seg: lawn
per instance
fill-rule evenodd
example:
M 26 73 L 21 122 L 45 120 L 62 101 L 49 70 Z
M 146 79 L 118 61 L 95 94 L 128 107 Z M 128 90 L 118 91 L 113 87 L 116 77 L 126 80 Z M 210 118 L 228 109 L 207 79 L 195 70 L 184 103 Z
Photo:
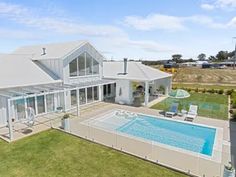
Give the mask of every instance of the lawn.
M 3 177 L 55 177 L 53 176 L 62 177 L 68 176 L 73 177 L 117 177 L 121 176 L 134 177 L 177 177 L 186 176 L 182 174 L 143 160 L 114 150 L 70 135 L 64 133 L 56 130 L 50 130 L 9 144 L 0 140 L 0 157 L 1 161 L 0 166 L 0 176 Z
M 188 98 L 182 99 L 178 99 L 168 98 L 159 103 L 158 103 L 151 107 L 154 109 L 163 110 L 167 111 L 168 110 L 169 110 L 171 103 L 176 102 L 180 103 L 179 104 L 179 111 L 182 109 L 188 110 L 189 109 L 189 105 L 192 104 L 198 105 L 199 109 L 198 111 L 198 115 L 217 119 L 227 120 L 228 118 L 228 97 L 225 95 L 214 94 L 200 93 L 189 93 L 192 95 Z

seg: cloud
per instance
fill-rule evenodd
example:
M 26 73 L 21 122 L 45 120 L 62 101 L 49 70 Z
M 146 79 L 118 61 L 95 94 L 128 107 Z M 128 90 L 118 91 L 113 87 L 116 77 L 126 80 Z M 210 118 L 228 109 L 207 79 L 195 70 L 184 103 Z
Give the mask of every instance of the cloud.
M 211 10 L 215 9 L 215 6 L 210 4 L 201 4 L 201 8 L 205 10 Z
M 110 52 L 110 46 L 113 46 L 112 51 L 115 51 L 115 53 L 120 53 L 119 49 L 121 48 L 126 50 L 131 48 L 147 52 L 156 53 L 172 51 L 173 47 L 161 44 L 155 41 L 151 40 L 132 40 L 129 36 L 123 29 L 116 26 L 110 25 L 103 25 L 85 24 L 71 18 L 67 18 L 57 13 L 50 14 L 43 13 L 42 9 L 38 9 L 28 8 L 24 6 L 16 4 L 0 2 L 0 17 L 14 22 L 22 25 L 27 28 L 28 27 L 34 28 L 39 32 L 45 35 L 44 30 L 46 34 L 50 34 L 61 36 L 68 35 L 78 35 L 90 38 L 95 41 L 100 41 L 101 49 L 105 51 L 109 49 Z M 28 33 L 23 31 L 5 30 L 0 30 L 0 36 L 6 35 L 16 39 L 28 39 L 28 37 L 33 38 L 34 34 Z M 163 21 L 163 26 L 165 20 L 167 20 L 171 23 L 168 28 L 182 28 L 177 19 L 170 17 L 166 19 L 165 17 L 160 15 L 158 19 Z M 102 48 L 102 46 L 106 46 L 107 48 Z M 50 9 L 47 10 L 50 12 Z
M 201 25 L 205 27 L 216 29 L 226 29 L 232 27 L 236 27 L 233 25 L 229 25 L 229 22 L 223 22 L 225 23 L 217 22 L 211 17 L 203 15 L 196 15 L 183 17 L 171 16 L 159 14 L 154 14 L 150 15 L 145 16 L 147 17 L 133 16 L 129 16 L 125 17 L 124 22 L 124 24 L 137 30 L 148 31 L 159 30 L 178 31 L 187 30 L 190 23 Z
M 221 9 L 228 10 L 232 10 L 236 8 L 236 0 L 216 0 L 210 3 L 203 3 L 201 6 L 201 8 L 206 10 Z
M 129 16 L 125 17 L 124 23 L 137 29 L 142 30 L 147 30 L 145 31 L 152 30 L 161 29 L 173 31 L 180 30 L 184 30 L 185 28 L 182 23 L 182 19 L 174 16 L 170 16 L 161 14 L 151 14 L 145 17 L 135 16 Z

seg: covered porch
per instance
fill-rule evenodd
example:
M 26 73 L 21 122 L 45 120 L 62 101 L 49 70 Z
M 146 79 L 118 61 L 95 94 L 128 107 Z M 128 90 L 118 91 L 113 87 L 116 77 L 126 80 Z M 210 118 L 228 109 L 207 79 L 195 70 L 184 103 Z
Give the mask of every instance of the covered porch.
M 13 141 L 15 135 L 24 133 L 24 127 L 27 127 L 32 130 L 34 126 L 38 127 L 50 127 L 49 123 L 52 119 L 56 119 L 60 115 L 72 110 L 76 113 L 75 117 L 80 115 L 80 107 L 101 101 L 103 99 L 102 86 L 109 84 L 114 83 L 114 81 L 108 80 L 98 80 L 77 84 L 50 84 L 9 89 L 0 91 L 1 105 L 1 110 L 0 125 L 1 129 L 0 132 L 4 140 L 5 139 L 9 139 L 9 141 Z M 38 128 L 39 130 L 42 128 Z M 8 132 L 7 134 L 6 129 Z

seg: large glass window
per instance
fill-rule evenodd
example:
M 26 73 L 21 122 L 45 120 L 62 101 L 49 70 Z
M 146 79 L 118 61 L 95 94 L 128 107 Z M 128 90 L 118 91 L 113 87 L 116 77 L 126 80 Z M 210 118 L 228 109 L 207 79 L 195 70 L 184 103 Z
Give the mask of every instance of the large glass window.
M 77 63 L 77 59 L 74 59 L 73 61 L 69 63 L 70 77 L 72 77 L 77 76 L 77 72 L 78 70 L 77 65 L 78 67 Z
M 80 105 L 86 104 L 86 94 L 85 89 L 80 89 L 79 92 L 80 101 Z
M 20 100 L 16 100 L 14 101 L 14 105 L 16 112 L 16 119 L 20 120 L 21 119 L 25 118 L 25 104 L 24 99 L 18 99 Z
M 90 87 L 88 88 L 87 89 L 87 102 L 89 103 L 93 101 L 93 90 L 92 92 L 93 88 L 94 87 Z
M 46 95 L 47 110 L 47 112 L 53 112 L 55 108 L 54 101 L 54 94 L 50 94 Z
M 73 106 L 77 105 L 77 95 L 76 90 L 71 90 L 71 106 Z
M 93 61 L 93 74 L 99 74 L 99 64 L 94 58 Z
M 35 110 L 35 97 L 30 97 L 26 99 L 27 103 L 27 107 L 30 107 Z
M 81 54 L 78 58 L 78 64 L 79 72 L 79 76 L 84 76 L 86 72 L 85 71 L 85 53 Z
M 38 114 L 43 113 L 45 113 L 45 107 L 44 96 L 43 95 L 41 96 L 37 96 L 37 102 Z
M 92 67 L 93 69 L 93 59 L 87 52 L 86 54 L 86 75 L 89 75 L 93 74 Z
M 95 75 L 99 74 L 99 64 L 92 56 L 87 53 L 84 53 L 80 55 L 80 56 L 69 63 L 69 71 L 70 77 L 80 76 L 91 75 Z
M 94 88 L 94 98 L 95 102 L 97 100 L 99 100 L 98 86 L 97 86 L 95 87 Z

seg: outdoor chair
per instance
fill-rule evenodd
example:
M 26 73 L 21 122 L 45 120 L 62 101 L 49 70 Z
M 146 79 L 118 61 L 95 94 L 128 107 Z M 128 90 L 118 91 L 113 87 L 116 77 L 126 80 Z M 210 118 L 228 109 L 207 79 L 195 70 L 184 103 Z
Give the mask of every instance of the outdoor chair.
M 171 108 L 170 106 L 169 112 L 168 110 L 165 114 L 166 117 L 174 117 L 172 116 L 177 115 L 178 111 L 178 108 L 179 104 L 177 103 L 172 103 Z
M 185 119 L 187 121 L 193 121 L 197 116 L 198 106 L 196 105 L 190 105 L 189 111 L 186 116 Z

